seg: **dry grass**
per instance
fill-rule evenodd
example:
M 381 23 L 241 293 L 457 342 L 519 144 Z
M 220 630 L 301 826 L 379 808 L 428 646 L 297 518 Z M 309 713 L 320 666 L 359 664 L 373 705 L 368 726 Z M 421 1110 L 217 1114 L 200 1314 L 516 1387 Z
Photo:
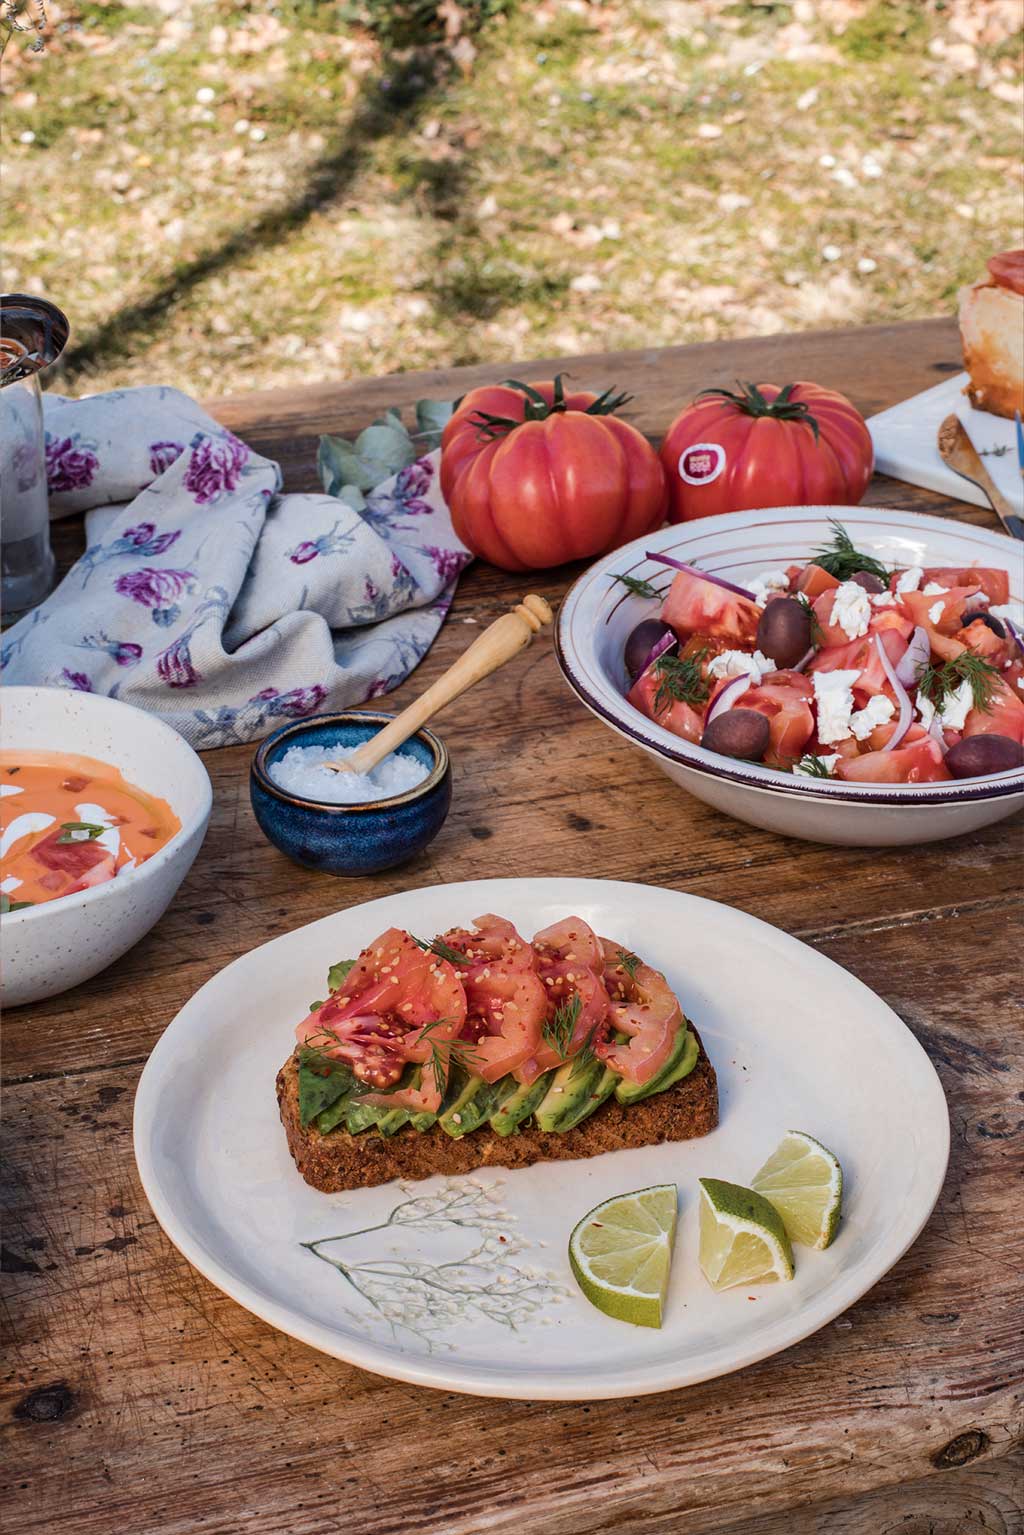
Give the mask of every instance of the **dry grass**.
M 62 386 L 76 391 L 158 380 L 205 394 L 481 359 L 664 343 L 946 312 L 991 251 L 1021 243 L 1021 87 L 1017 0 L 806 0 L 727 3 L 723 0 L 521 0 L 468 39 L 387 57 L 378 38 L 341 19 L 346 7 L 331 0 L 167 0 L 139 5 L 63 0 L 44 55 L 29 57 L 15 40 L 5 60 L 5 286 L 48 293 L 71 313 L 76 341 Z

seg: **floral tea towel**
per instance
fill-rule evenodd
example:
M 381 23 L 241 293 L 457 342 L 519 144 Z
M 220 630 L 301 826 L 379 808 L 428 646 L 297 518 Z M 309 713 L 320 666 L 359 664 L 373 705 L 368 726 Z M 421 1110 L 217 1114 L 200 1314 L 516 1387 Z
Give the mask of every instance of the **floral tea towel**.
M 5 634 L 0 652 L 3 682 L 76 688 L 121 699 L 159 715 L 199 750 L 261 738 L 279 724 L 328 708 L 353 706 L 395 688 L 422 658 L 438 632 L 469 554 L 455 536 L 437 482 L 437 453 L 415 458 L 368 495 L 347 485 L 339 494 L 280 494 L 281 473 L 174 388 L 144 387 L 77 400 L 44 396 L 51 517 L 86 511 L 87 550 L 53 593 Z

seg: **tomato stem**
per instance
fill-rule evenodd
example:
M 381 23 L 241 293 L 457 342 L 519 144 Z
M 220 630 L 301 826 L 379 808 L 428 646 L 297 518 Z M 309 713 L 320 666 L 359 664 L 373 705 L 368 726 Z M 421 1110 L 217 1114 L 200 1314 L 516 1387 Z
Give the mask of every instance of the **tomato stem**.
M 819 425 L 806 402 L 791 399 L 794 383 L 787 384 L 774 400 L 767 400 L 757 384 L 736 380 L 736 391 L 720 388 L 710 388 L 699 391 L 696 399 L 716 396 L 728 401 L 738 410 L 752 417 L 763 417 L 791 421 L 803 421 L 811 427 L 816 441 L 820 438 Z
M 468 420 L 478 428 L 478 438 L 489 440 L 506 435 L 525 422 L 543 420 L 555 414 L 564 414 L 568 412 L 563 383 L 564 374 L 559 373 L 553 382 L 551 403 L 532 385 L 511 379 L 503 381 L 503 386 L 520 391 L 524 396 L 524 413 L 521 419 L 501 416 L 481 410 L 474 412 Z M 594 416 L 611 415 L 634 398 L 627 393 L 615 394 L 613 388 L 608 388 L 580 413 Z

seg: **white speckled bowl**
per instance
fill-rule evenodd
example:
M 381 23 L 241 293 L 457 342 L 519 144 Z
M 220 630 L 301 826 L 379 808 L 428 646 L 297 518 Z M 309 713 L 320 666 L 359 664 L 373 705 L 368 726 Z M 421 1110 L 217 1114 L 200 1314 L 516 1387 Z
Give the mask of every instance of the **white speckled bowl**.
M 0 999 L 5 1007 L 23 1004 L 58 994 L 99 973 L 139 941 L 162 916 L 193 862 L 205 834 L 213 799 L 209 777 L 198 756 L 173 729 L 142 710 L 108 698 L 65 689 L 9 686 L 0 690 L 3 718 L 2 743 L 5 750 L 30 749 L 76 753 L 99 759 L 119 769 L 127 781 L 169 802 L 181 823 L 181 830 L 149 860 L 126 875 L 47 904 L 5 914 L 0 921 L 0 947 L 3 961 Z
M 570 589 L 557 616 L 556 649 L 564 677 L 586 706 L 618 733 L 647 753 L 670 778 L 700 800 L 757 827 L 807 840 L 849 846 L 899 846 L 944 839 L 977 830 L 1024 807 L 1024 768 L 972 779 L 914 785 L 862 784 L 795 777 L 760 764 L 737 761 L 687 742 L 646 718 L 627 702 L 623 652 L 626 638 L 636 623 L 657 613 L 654 602 L 632 595 L 610 577 L 617 571 L 648 579 L 662 592 L 670 585 L 673 571 L 645 559 L 645 549 L 665 553 L 743 586 L 759 572 L 804 562 L 830 538 L 830 518 L 843 523 L 859 548 L 894 566 L 990 566 L 1008 571 L 1012 601 L 1024 601 L 1024 543 L 962 522 L 872 507 L 781 507 L 705 518 L 662 529 L 599 559 Z

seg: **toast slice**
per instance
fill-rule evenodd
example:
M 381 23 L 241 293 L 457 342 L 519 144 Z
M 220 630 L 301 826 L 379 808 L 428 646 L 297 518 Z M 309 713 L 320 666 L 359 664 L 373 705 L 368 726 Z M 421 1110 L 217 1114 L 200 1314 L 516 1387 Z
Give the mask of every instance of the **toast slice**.
M 718 1123 L 717 1076 L 698 1036 L 699 1058 L 692 1072 L 674 1086 L 627 1106 L 611 1097 L 578 1126 L 562 1133 L 541 1131 L 533 1126 L 503 1137 L 486 1125 L 456 1140 L 437 1127 L 420 1133 L 408 1125 L 387 1138 L 370 1128 L 355 1136 L 339 1128 L 324 1136 L 313 1123 L 302 1127 L 298 1101 L 298 1051 L 294 1052 L 277 1075 L 277 1099 L 291 1154 L 303 1179 L 315 1189 L 330 1193 L 382 1184 L 394 1179 L 417 1180 L 436 1175 L 464 1174 L 485 1167 L 521 1168 L 541 1161 L 582 1159 L 617 1150 L 699 1137 L 710 1132 Z

